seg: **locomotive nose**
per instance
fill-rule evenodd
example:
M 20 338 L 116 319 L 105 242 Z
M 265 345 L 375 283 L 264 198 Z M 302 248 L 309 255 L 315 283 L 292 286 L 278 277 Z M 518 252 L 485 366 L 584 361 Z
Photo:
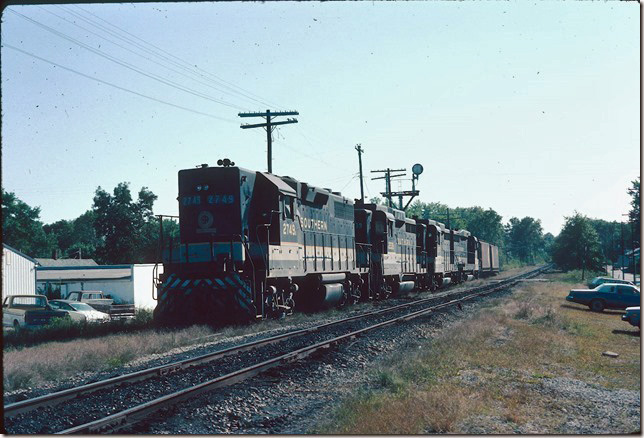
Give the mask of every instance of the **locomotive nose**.
M 239 168 L 233 167 L 208 167 L 187 170 L 180 172 L 179 185 L 180 234 L 182 243 L 216 242 L 230 239 L 233 236 L 240 236 L 241 230 L 240 183 Z

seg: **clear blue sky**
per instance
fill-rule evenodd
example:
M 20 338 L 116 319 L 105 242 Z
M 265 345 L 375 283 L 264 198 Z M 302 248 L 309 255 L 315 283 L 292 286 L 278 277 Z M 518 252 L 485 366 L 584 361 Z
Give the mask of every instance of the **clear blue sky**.
M 423 202 L 439 201 L 452 206 L 493 208 L 505 218 L 531 216 L 541 219 L 544 230 L 557 235 L 566 217 L 576 210 L 592 217 L 618 221 L 629 210 L 627 189 L 640 172 L 639 110 L 640 4 L 633 2 L 379 2 L 214 3 L 11 6 L 2 15 L 2 186 L 29 204 L 40 207 L 44 223 L 74 218 L 90 208 L 97 185 L 111 191 L 119 182 L 128 181 L 135 193 L 144 185 L 158 195 L 154 213 L 177 214 L 177 171 L 227 156 L 244 168 L 266 170 L 266 135 L 261 129 L 241 130 L 238 111 L 299 110 L 298 125 L 286 125 L 275 132 L 273 171 L 358 197 L 356 142 L 363 144 L 365 171 L 389 167 L 409 169 L 417 161 L 426 168 L 418 183 Z M 368 197 L 384 190 L 383 182 L 366 180 Z M 176 106 L 169 105 L 131 93 L 138 93 Z M 89 79 L 64 68 L 101 80 Z

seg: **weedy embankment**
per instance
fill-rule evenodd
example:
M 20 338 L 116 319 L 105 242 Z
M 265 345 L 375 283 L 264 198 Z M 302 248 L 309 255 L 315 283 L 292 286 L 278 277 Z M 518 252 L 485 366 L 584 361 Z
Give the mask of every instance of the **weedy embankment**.
M 5 392 L 59 383 L 83 373 L 101 372 L 115 369 L 139 360 L 150 359 L 150 355 L 164 354 L 181 347 L 186 349 L 237 338 L 262 332 L 269 334 L 273 331 L 288 329 L 301 324 L 306 324 L 316 320 L 337 316 L 337 311 L 333 310 L 314 315 L 298 314 L 283 320 L 267 320 L 262 323 L 228 327 L 216 329 L 206 326 L 196 326 L 180 329 L 157 330 L 150 328 L 137 328 L 134 332 L 109 334 L 110 327 L 91 327 L 61 322 L 43 330 L 26 331 L 16 334 L 10 333 L 4 336 L 15 336 L 17 347 L 5 342 L 3 354 L 3 380 Z M 70 337 L 86 335 L 89 339 L 77 338 L 66 341 L 60 341 L 68 333 Z M 18 341 L 29 344 L 36 342 L 28 336 L 35 337 L 39 344 L 30 346 L 22 346 Z M 54 337 L 57 341 L 46 341 Z
M 639 330 L 620 320 L 622 312 L 592 313 L 584 306 L 567 303 L 564 299 L 570 288 L 581 285 L 578 274 L 543 275 L 549 282 L 524 282 L 511 295 L 487 300 L 468 317 L 458 320 L 427 340 L 407 343 L 406 348 L 384 361 L 365 387 L 350 399 L 343 402 L 331 423 L 321 426 L 319 432 L 347 434 L 488 433 L 629 433 L 640 429 L 640 345 Z M 601 355 L 607 350 L 619 353 L 617 359 Z

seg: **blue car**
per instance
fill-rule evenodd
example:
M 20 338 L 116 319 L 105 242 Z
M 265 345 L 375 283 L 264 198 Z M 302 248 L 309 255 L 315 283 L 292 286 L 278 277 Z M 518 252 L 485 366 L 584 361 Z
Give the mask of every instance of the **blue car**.
M 605 283 L 591 290 L 584 289 L 572 289 L 565 300 L 589 306 L 592 311 L 601 312 L 605 309 L 625 309 L 629 307 L 640 305 L 640 290 L 636 286 L 623 284 L 609 283 Z
M 630 324 L 639 328 L 640 326 L 640 308 L 641 307 L 638 306 L 634 307 L 630 307 L 626 308 L 626 313 L 622 316 L 622 320 L 625 321 L 629 322 Z
M 593 289 L 602 284 L 607 283 L 622 284 L 626 284 L 633 285 L 633 282 L 627 280 L 617 279 L 609 277 L 594 277 L 588 284 L 589 289 Z

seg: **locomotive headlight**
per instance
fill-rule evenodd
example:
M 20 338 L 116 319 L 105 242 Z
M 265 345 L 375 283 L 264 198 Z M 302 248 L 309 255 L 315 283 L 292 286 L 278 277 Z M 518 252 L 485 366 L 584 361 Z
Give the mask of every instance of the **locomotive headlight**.
M 208 190 L 209 186 L 208 185 L 204 185 L 202 189 L 205 191 L 206 190 Z
M 198 185 L 196 189 L 197 191 L 201 191 L 202 190 L 202 186 L 200 185 Z

